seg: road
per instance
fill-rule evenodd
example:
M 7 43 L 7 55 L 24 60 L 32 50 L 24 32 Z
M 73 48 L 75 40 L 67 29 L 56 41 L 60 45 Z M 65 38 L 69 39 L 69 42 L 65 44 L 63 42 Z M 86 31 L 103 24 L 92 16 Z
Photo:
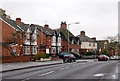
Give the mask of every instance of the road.
M 120 61 L 100 61 L 98 62 L 91 62 L 75 63 L 68 63 L 56 65 L 42 67 L 32 68 L 30 69 L 26 69 L 14 71 L 2 73 L 2 75 L 3 81 L 36 81 L 43 80 L 43 79 L 47 81 L 47 80 L 51 81 L 55 80 L 54 81 L 62 80 L 62 81 L 66 80 L 73 81 L 71 80 L 76 81 L 74 80 L 83 81 L 119 81 L 120 79 L 120 71 L 119 73 L 120 67 Z

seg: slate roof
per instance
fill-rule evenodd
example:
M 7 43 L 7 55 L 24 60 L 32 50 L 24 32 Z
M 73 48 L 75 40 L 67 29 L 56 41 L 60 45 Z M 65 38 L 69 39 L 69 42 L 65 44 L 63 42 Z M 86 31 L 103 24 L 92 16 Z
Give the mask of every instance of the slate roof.
M 96 41 L 85 35 L 79 35 L 76 37 L 79 37 L 82 43 L 83 42 L 96 42 Z
M 47 29 L 42 26 L 41 26 L 34 24 L 32 24 L 45 34 L 47 35 L 51 35 L 51 33 L 47 31 Z
M 79 39 L 79 43 L 81 43 L 81 39 L 80 41 L 79 37 L 76 37 L 69 31 L 69 43 L 73 42 L 71 41 L 74 40 L 75 45 Z M 60 32 L 61 30 L 63 40 L 64 40 L 68 41 L 68 30 L 66 31 L 65 29 L 61 28 Z
M 14 20 L 8 18 L 2 17 L 3 20 L 12 26 L 16 29 L 20 31 L 22 31 L 22 30 L 17 24 Z
M 13 20 L 8 18 L 3 17 L 2 19 L 9 24 L 16 29 L 20 31 L 22 31 L 26 32 L 28 28 L 29 28 L 32 33 L 34 32 L 35 28 L 34 26 L 33 28 L 33 26 L 29 24 L 25 24 L 22 22 L 21 21 L 21 25 L 19 25 L 16 23 L 17 22 Z

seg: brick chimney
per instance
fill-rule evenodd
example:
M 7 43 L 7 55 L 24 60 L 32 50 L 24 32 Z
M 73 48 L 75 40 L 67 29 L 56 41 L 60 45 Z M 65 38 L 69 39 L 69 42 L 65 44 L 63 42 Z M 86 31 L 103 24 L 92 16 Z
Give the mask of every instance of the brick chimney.
M 46 25 L 45 23 L 44 28 L 49 29 L 49 25 L 47 23 Z
M 85 37 L 85 31 L 81 31 L 80 34 L 80 35 L 84 35 Z
M 61 22 L 61 28 L 62 28 L 66 30 L 67 30 L 67 26 L 66 22 Z
M 94 40 L 96 40 L 96 37 L 91 38 Z
M 21 18 L 16 18 L 16 23 L 19 25 L 21 25 Z

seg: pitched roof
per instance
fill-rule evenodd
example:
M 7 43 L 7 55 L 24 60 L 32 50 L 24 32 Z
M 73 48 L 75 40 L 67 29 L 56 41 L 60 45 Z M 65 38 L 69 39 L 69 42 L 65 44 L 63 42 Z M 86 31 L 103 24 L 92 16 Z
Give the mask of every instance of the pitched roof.
M 26 32 L 28 28 L 29 28 L 32 33 L 34 32 L 35 28 L 36 27 L 33 27 L 29 24 L 25 24 L 22 22 L 21 21 L 21 25 L 19 25 L 16 23 L 17 22 L 9 18 L 3 17 L 2 20 L 6 23 L 11 26 L 15 29 L 19 31 L 23 31 Z
M 82 43 L 83 42 L 96 42 L 96 41 L 89 37 L 85 35 L 80 35 L 76 36 L 79 37 Z
M 20 25 L 16 25 L 18 24 L 13 20 L 9 18 L 3 17 L 2 16 L 2 20 L 6 23 L 11 26 L 15 29 L 19 31 L 23 31 L 22 30 L 19 26 Z
M 75 37 L 69 30 L 69 43 L 73 42 L 71 41 L 74 40 L 75 45 L 79 39 L 80 44 L 81 42 L 81 40 L 77 37 Z M 68 30 L 66 30 L 62 28 L 61 28 L 60 32 L 61 30 L 63 40 L 67 40 L 68 42 Z

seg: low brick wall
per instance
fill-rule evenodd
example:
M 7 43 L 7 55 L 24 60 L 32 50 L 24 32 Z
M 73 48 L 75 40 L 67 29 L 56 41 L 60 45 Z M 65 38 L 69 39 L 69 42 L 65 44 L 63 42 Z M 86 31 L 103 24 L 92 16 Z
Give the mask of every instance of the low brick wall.
M 51 60 L 59 60 L 59 57 L 54 57 L 56 58 L 51 58 Z
M 5 56 L 7 57 L 2 57 L 2 63 L 6 63 L 15 62 L 29 62 L 30 60 L 30 56 Z

